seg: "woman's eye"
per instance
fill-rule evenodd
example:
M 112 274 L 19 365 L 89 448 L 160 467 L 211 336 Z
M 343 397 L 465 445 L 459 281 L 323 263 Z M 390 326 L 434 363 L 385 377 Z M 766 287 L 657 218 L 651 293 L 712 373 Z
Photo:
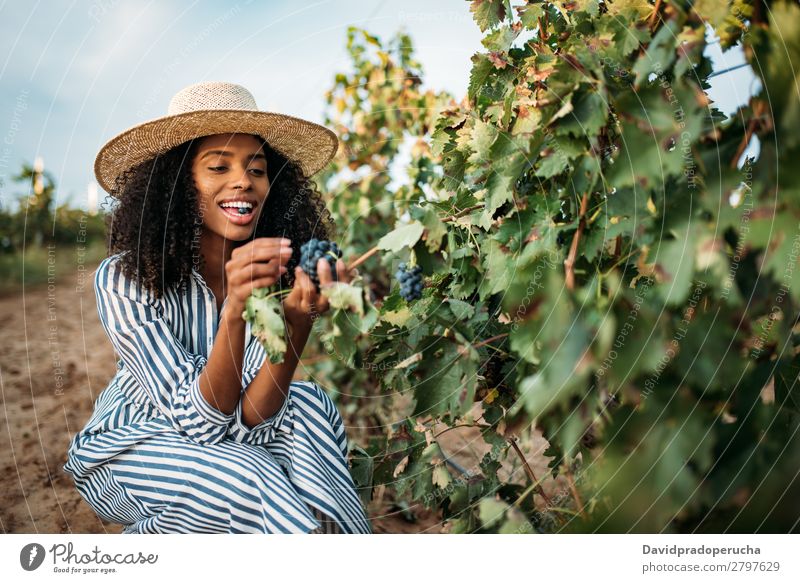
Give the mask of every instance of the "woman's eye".
M 265 171 L 260 169 L 251 169 L 251 171 L 256 172 L 258 176 L 263 176 L 265 173 Z
M 224 166 L 220 166 L 216 167 L 209 167 L 209 170 L 216 171 L 226 170 L 225 169 L 227 168 Z

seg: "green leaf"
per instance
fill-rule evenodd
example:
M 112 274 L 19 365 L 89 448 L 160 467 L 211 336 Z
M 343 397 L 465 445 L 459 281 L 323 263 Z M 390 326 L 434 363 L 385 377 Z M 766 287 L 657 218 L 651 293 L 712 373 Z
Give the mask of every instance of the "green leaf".
M 595 17 L 599 15 L 599 0 L 575 0 L 578 6 L 577 10 L 587 12 L 591 16 Z
M 532 297 L 523 297 L 518 308 L 511 311 L 514 316 L 510 334 L 510 347 L 519 358 L 538 366 L 535 372 L 524 377 L 519 385 L 519 398 L 509 411 L 514 414 L 524 408 L 534 419 L 560 406 L 585 387 L 594 360 L 589 350 L 592 339 L 597 336 L 586 319 L 586 314 L 575 309 L 569 296 L 565 293 L 563 277 L 556 267 L 542 258 L 527 270 L 531 283 L 528 289 Z
M 695 257 L 692 251 L 692 243 L 688 237 L 689 231 L 684 232 L 673 240 L 662 240 L 649 251 L 648 262 L 656 264 L 655 273 L 656 279 L 659 283 L 655 289 L 666 305 L 683 305 L 690 292 L 694 270 Z
M 723 22 L 727 16 L 729 7 L 727 2 L 720 2 L 717 0 L 696 0 L 693 4 L 693 9 L 714 28 L 719 27 Z
M 257 294 L 251 294 L 246 301 L 243 318 L 251 324 L 251 334 L 256 337 L 263 347 L 271 363 L 282 363 L 287 349 L 283 311 L 281 301 L 275 296 L 271 297 L 267 296 L 265 288 L 260 288 Z
M 477 53 L 471 57 L 473 65 L 471 70 L 468 88 L 468 95 L 471 99 L 475 99 L 478 93 L 485 85 L 493 73 L 495 69 L 493 64 L 485 54 Z
M 747 244 L 757 249 L 762 249 L 762 263 L 764 272 L 771 274 L 776 280 L 781 281 L 795 300 L 800 302 L 800 267 L 798 263 L 798 248 L 800 244 L 797 234 L 798 222 L 796 217 L 787 213 L 782 213 L 777 215 L 760 217 L 752 221 L 752 227 L 747 237 Z
M 455 191 L 461 186 L 465 171 L 466 163 L 464 155 L 460 151 L 452 150 L 443 155 L 442 166 L 444 176 L 443 185 L 445 189 Z
M 607 3 L 609 13 L 615 16 L 621 16 L 627 14 L 634 14 L 637 18 L 642 19 L 650 15 L 654 7 L 649 4 L 647 0 L 610 0 Z
M 480 282 L 479 292 L 482 299 L 506 289 L 511 282 L 518 260 L 515 256 L 505 252 L 498 241 L 492 238 L 486 238 L 482 243 L 481 253 L 485 275 Z
M 567 170 L 569 164 L 569 160 L 559 149 L 542 158 L 536 170 L 536 176 L 547 179 L 558 175 Z
M 676 147 L 673 151 L 668 151 L 667 144 L 660 142 L 659 137 L 650 126 L 641 128 L 633 124 L 622 122 L 622 137 L 619 154 L 605 176 L 610 186 L 619 189 L 633 186 L 646 189 L 658 189 L 663 186 L 667 179 L 681 174 L 683 170 L 683 162 L 680 149 Z
M 473 405 L 475 391 L 477 368 L 477 350 L 462 354 L 454 342 L 440 339 L 439 342 L 426 349 L 424 359 L 417 368 L 423 377 L 414 388 L 415 402 L 414 416 L 448 414 L 454 418 L 464 414 Z
M 573 111 L 558 124 L 558 133 L 566 133 L 577 137 L 586 136 L 596 136 L 606 124 L 608 113 L 608 103 L 605 97 L 595 91 L 588 91 L 572 99 Z
M 360 318 L 356 315 L 344 310 L 335 310 L 330 317 L 330 330 L 322 334 L 322 338 L 329 350 L 329 352 L 350 368 L 354 366 L 358 347 L 357 340 L 361 332 L 361 325 Z
M 506 203 L 514 200 L 514 194 L 513 189 L 514 179 L 506 175 L 493 172 L 486 181 L 486 205 L 483 214 L 490 218 L 499 207 Z
M 447 227 L 444 221 L 442 221 L 437 212 L 429 205 L 427 205 L 422 219 L 422 223 L 426 230 L 424 236 L 427 249 L 432 253 L 437 252 L 441 247 L 443 238 L 447 233 Z
M 449 298 L 447 302 L 451 310 L 458 320 L 470 319 L 474 314 L 475 310 L 474 306 L 466 302 L 460 300 Z
M 398 252 L 405 247 L 411 248 L 418 242 L 424 231 L 424 225 L 416 220 L 412 222 L 398 227 L 381 238 L 377 244 L 380 249 L 394 252 Z
M 582 249 L 584 257 L 589 260 L 597 259 L 606 246 L 614 245 L 618 235 L 622 235 L 628 238 L 633 238 L 635 234 L 636 221 L 628 217 L 613 216 L 609 217 L 604 213 L 601 213 L 590 229 L 584 236 L 582 240 Z M 630 215 L 636 216 L 634 212 Z
M 683 512 L 700 511 L 702 500 L 699 496 L 702 480 L 708 479 L 705 474 L 714 461 L 714 432 L 710 429 L 714 423 L 704 407 L 697 406 L 685 392 L 671 386 L 664 388 L 664 398 L 655 393 L 645 399 L 643 410 L 638 414 L 633 414 L 629 407 L 619 409 L 606 430 L 611 437 L 602 463 L 595 464 L 587 478 L 594 486 L 609 494 L 609 501 L 616 510 L 609 518 L 611 523 L 607 528 L 615 533 L 621 524 L 626 524 L 629 531 L 648 532 L 662 529 L 671 522 L 677 509 Z
M 353 479 L 354 484 L 363 504 L 367 504 L 372 500 L 373 482 L 373 477 L 375 466 L 374 458 L 370 456 L 368 452 L 358 445 L 354 445 L 352 455 L 350 461 L 350 473 Z
M 554 136 L 545 141 L 536 172 L 536 176 L 543 178 L 551 178 L 566 171 L 570 165 L 570 161 L 579 156 L 585 154 L 585 148 L 582 140 L 578 140 L 565 136 Z
M 485 48 L 490 51 L 500 52 L 504 52 L 508 51 L 517 35 L 509 26 L 504 26 L 496 30 L 489 34 L 481 41 Z
M 660 28 L 651 42 L 639 58 L 634 66 L 635 86 L 639 87 L 648 77 L 652 73 L 658 75 L 662 72 L 669 69 L 675 60 L 676 56 L 675 46 L 681 26 L 674 20 L 669 20 Z
M 498 134 L 498 130 L 494 125 L 486 123 L 480 120 L 476 120 L 472 131 L 470 143 L 473 153 L 468 157 L 467 162 L 474 164 L 479 164 L 488 163 L 492 160 L 490 156 L 491 147 L 497 138 Z
M 480 499 L 479 506 L 479 517 L 484 528 L 490 529 L 503 521 L 509 506 L 506 502 L 492 498 L 487 498 Z
M 781 361 L 774 378 L 775 402 L 781 407 L 788 408 L 796 413 L 800 413 L 800 383 L 797 382 L 800 377 L 800 356 L 794 356 L 794 358 Z
M 329 299 L 330 306 L 335 309 L 351 310 L 362 316 L 364 315 L 364 291 L 363 287 L 351 283 L 339 282 L 332 282 L 330 285 L 320 287 L 322 295 Z
M 529 30 L 535 30 L 539 25 L 539 18 L 544 15 L 544 5 L 528 3 L 522 6 L 516 6 L 515 9 L 524 27 Z
M 499 25 L 505 18 L 506 14 L 506 0 L 472 0 L 469 10 L 473 13 L 473 17 L 482 32 Z

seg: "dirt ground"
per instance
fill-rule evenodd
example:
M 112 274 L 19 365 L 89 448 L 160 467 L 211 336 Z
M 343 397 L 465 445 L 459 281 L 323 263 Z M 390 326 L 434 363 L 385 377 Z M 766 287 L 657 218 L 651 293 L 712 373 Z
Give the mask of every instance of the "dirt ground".
M 54 285 L 26 288 L 25 292 L 0 298 L 0 396 L 2 403 L 0 439 L 0 530 L 5 533 L 120 533 L 122 526 L 101 520 L 81 498 L 74 487 L 70 476 L 61 470 L 71 437 L 82 428 L 91 414 L 94 401 L 114 374 L 116 357 L 99 321 L 92 284 L 93 266 L 84 272 L 58 277 Z M 375 533 L 447 532 L 439 514 L 416 505 L 410 508 L 414 518 L 392 505 L 390 492 L 377 492 L 368 510 Z M 467 428 L 449 431 L 440 437 L 440 442 L 452 459 L 465 468 L 473 468 L 484 452 L 476 444 L 474 430 Z M 522 449 L 538 478 L 544 475 L 547 459 L 541 456 L 547 442 L 537 435 Z M 507 464 L 504 470 L 522 478 L 521 467 Z M 561 486 L 549 482 L 544 488 L 552 492 Z

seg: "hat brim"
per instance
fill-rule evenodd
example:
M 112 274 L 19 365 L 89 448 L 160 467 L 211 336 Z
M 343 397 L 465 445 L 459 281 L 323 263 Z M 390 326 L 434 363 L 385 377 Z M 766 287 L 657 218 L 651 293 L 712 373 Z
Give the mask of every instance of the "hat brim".
M 124 172 L 191 139 L 217 134 L 230 133 L 242 133 L 259 135 L 274 149 L 288 158 L 297 162 L 308 178 L 325 167 L 335 154 L 338 146 L 338 139 L 334 132 L 324 126 L 288 115 L 271 112 L 234 109 L 194 110 L 193 111 L 159 118 L 135 126 L 114 137 L 103 146 L 96 157 L 94 168 L 97 181 L 103 189 L 110 193 L 117 177 Z

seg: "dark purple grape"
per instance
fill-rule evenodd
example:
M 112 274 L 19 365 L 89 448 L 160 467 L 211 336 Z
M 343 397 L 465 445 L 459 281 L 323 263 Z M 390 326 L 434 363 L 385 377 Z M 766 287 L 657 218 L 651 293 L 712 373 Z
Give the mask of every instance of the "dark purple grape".
M 341 251 L 336 243 L 324 240 L 320 240 L 312 238 L 301 246 L 301 250 L 300 267 L 314 282 L 318 292 L 320 284 L 317 269 L 317 264 L 320 258 L 326 259 L 331 266 L 332 280 L 337 281 L 336 261 L 343 255 Z
M 423 283 L 422 282 L 422 268 L 418 265 L 410 267 L 404 261 L 398 265 L 398 271 L 394 274 L 400 285 L 400 294 L 405 300 L 409 302 L 420 299 L 422 296 Z

